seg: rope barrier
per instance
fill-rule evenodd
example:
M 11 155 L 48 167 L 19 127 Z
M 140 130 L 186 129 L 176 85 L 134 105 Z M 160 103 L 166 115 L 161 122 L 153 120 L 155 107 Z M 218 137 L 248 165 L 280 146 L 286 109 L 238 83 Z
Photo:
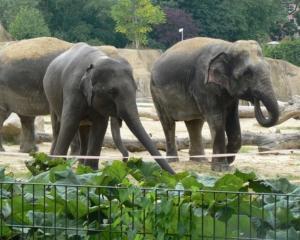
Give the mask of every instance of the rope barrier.
M 234 157 L 243 156 L 248 156 L 269 155 L 284 155 L 299 154 L 300 156 L 300 149 L 290 149 L 288 150 L 276 150 L 260 152 L 244 153 L 236 153 L 214 154 L 210 154 L 198 155 L 188 156 L 185 157 L 187 157 L 192 158 L 209 158 L 213 157 L 216 158 L 227 157 L 236 156 Z M 124 158 L 120 155 L 98 156 L 91 156 L 69 155 L 49 155 L 50 157 L 57 158 L 64 158 L 83 159 L 81 158 L 88 159 L 111 159 L 111 160 Z M 133 155 L 128 157 L 128 158 L 132 157 L 136 157 L 146 159 L 154 159 L 152 158 L 159 159 L 182 158 L 184 158 L 185 156 L 154 156 L 144 155 L 139 155 L 137 156 Z M 0 157 L 3 156 L 10 156 L 29 157 L 30 155 L 26 153 L 6 152 L 0 152 Z M 300 157 L 299 155 L 299 159 L 300 161 Z

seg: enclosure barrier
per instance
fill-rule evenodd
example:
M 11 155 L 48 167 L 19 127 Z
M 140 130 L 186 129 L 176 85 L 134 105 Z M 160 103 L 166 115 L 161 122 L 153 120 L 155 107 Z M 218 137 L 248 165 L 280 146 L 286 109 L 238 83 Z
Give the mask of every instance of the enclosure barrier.
M 1 182 L 0 187 L 1 198 L 0 205 L 0 211 L 1 215 L 0 226 L 1 239 L 123 239 L 171 239 L 195 240 L 208 239 L 299 239 L 296 231 L 292 227 L 291 206 L 298 210 L 300 216 L 300 195 L 281 194 L 215 191 L 183 190 L 178 185 L 178 189 L 160 189 L 129 187 L 89 186 L 69 184 L 45 184 L 39 183 Z M 294 207 L 298 204 L 298 208 Z

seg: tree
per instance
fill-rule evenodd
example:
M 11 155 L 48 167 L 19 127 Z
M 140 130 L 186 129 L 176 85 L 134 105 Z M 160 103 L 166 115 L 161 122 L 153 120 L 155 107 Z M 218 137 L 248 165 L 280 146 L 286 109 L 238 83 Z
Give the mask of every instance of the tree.
M 167 7 L 163 9 L 166 15 L 166 21 L 164 24 L 158 25 L 154 28 L 154 31 L 155 39 L 158 43 L 162 44 L 166 47 L 169 47 L 175 43 L 180 40 L 180 35 L 178 31 L 179 28 L 184 28 L 184 37 L 187 38 L 198 36 L 200 30 L 196 23 L 193 19 L 191 15 L 186 13 L 185 11 L 177 8 L 173 8 Z
M 28 7 L 31 8 L 35 8 L 37 7 L 40 0 L 0 0 L 0 19 L 5 28 L 8 28 L 9 24 L 13 21 L 20 10 L 22 8 Z
M 43 13 L 53 36 L 61 38 L 67 41 L 76 42 L 83 41 L 94 45 L 109 44 L 119 47 L 124 47 L 128 41 L 119 33 L 115 33 L 115 23 L 111 16 L 111 7 L 115 4 L 117 0 L 44 0 L 40 2 L 39 7 Z
M 26 8 L 21 8 L 19 12 L 16 16 L 14 20 L 10 23 L 9 27 L 9 31 L 12 36 L 16 39 L 24 39 L 42 36 L 49 36 L 50 32 L 47 25 L 44 20 L 43 15 L 37 10 L 38 9 L 25 7 Z
M 133 42 L 136 48 L 138 48 L 143 44 L 147 44 L 147 34 L 152 31 L 152 26 L 161 23 L 165 22 L 165 16 L 163 12 L 159 7 L 152 4 L 150 0 L 119 0 L 112 8 L 111 14 L 116 23 L 116 31 L 125 34 L 128 39 Z

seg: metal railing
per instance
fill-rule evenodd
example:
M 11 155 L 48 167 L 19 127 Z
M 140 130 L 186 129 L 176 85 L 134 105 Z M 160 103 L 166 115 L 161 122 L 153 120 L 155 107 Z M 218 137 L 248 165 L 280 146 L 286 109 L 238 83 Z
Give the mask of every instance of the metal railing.
M 175 189 L 160 189 L 128 187 L 94 186 L 90 185 L 28 183 L 10 182 L 1 182 L 0 187 L 1 200 L 0 205 L 0 231 L 1 239 L 154 239 L 191 239 L 284 239 L 300 239 L 296 228 L 300 220 L 300 195 L 286 194 L 235 192 L 222 191 L 188 190 L 182 190 L 180 186 Z M 298 220 L 293 216 L 299 216 Z

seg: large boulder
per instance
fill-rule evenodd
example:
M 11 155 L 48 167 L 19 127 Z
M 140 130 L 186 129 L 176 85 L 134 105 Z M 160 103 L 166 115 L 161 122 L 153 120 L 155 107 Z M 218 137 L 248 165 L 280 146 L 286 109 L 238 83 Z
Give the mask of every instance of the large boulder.
M 139 98 L 151 98 L 150 87 L 151 68 L 152 68 L 154 62 L 159 58 L 162 53 L 160 50 L 145 50 L 123 49 L 118 49 L 119 55 L 123 57 L 128 60 L 132 67 L 135 80 L 137 84 L 138 89 L 137 96 Z
M 271 70 L 272 80 L 273 85 L 275 93 L 279 101 L 287 101 L 291 100 L 293 96 L 298 95 L 300 95 L 300 67 L 298 67 L 286 61 L 267 58 L 268 63 L 269 62 Z

